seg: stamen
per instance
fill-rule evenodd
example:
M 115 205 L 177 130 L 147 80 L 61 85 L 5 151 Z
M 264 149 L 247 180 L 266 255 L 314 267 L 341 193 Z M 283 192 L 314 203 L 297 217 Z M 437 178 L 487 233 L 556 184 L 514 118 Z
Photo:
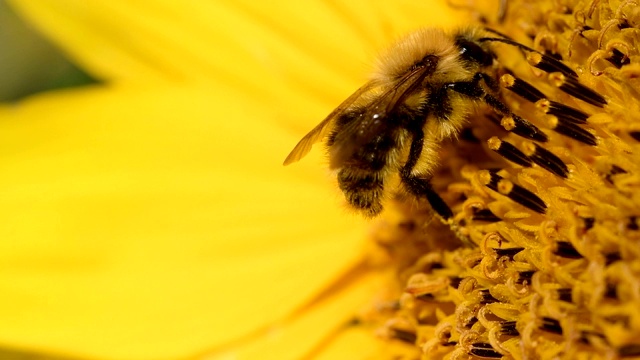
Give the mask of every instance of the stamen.
M 532 276 L 534 275 L 536 271 L 532 270 L 530 271 L 522 271 L 518 273 L 518 278 L 517 283 L 519 284 L 523 284 L 524 282 L 531 283 Z
M 592 343 L 590 339 L 595 337 L 598 338 L 606 343 L 608 343 L 607 339 L 606 338 L 603 334 L 593 331 L 589 330 L 582 330 L 581 333 L 579 340 L 584 343 L 588 344 Z
M 617 49 L 613 48 L 612 52 L 611 50 L 612 55 L 608 58 L 605 59 L 610 62 L 612 64 L 619 70 L 622 66 L 630 64 L 630 58 L 626 55 Z
M 532 144 L 533 146 L 533 152 L 528 156 L 532 161 L 541 167 L 549 171 L 554 174 L 563 178 L 567 178 L 569 171 L 567 166 L 562 160 L 552 153 L 536 144 Z
M 479 321 L 478 320 L 477 317 L 473 317 L 469 319 L 467 323 L 463 325 L 466 328 L 470 328 L 475 324 Z
M 483 304 L 493 303 L 498 301 L 496 298 L 491 295 L 488 289 L 482 289 L 484 290 L 480 290 L 479 293 L 481 295 L 481 299 L 480 303 Z
M 552 122 L 552 126 L 553 130 L 561 134 L 572 138 L 585 144 L 593 146 L 597 145 L 597 141 L 595 136 L 591 133 L 575 124 L 565 121 L 561 121 L 556 117 Z
M 495 248 L 493 249 L 496 253 L 498 257 L 506 256 L 510 258 L 510 260 L 513 260 L 513 257 L 517 254 L 524 250 L 524 248 L 522 247 L 515 247 L 513 248 L 504 248 L 506 249 L 500 248 Z
M 581 111 L 563 104 L 545 99 L 544 99 L 537 102 L 535 105 L 547 114 L 556 116 L 560 121 L 573 123 L 576 124 L 585 124 L 589 116 L 585 113 Z
M 528 190 L 510 182 L 505 180 L 494 172 L 491 172 L 491 180 L 487 186 L 491 189 L 509 197 L 512 200 L 538 213 L 543 214 L 546 212 L 546 204 L 536 195 Z
M 524 167 L 529 167 L 532 165 L 532 161 L 521 151 L 513 145 L 508 142 L 501 140 L 496 137 L 493 137 L 488 140 L 488 145 L 491 150 L 493 150 L 508 160 L 513 162 Z
M 550 80 L 562 91 L 572 96 L 595 106 L 602 107 L 607 104 L 607 102 L 604 97 L 587 87 L 579 83 L 575 77 L 566 76 L 562 74 L 555 73 L 550 75 Z
M 480 210 L 474 211 L 472 219 L 475 221 L 494 222 L 498 222 L 503 220 L 494 214 L 488 209 L 482 209 Z
M 526 120 L 517 115 L 513 114 L 510 116 L 504 117 L 500 123 L 506 130 L 528 139 L 540 142 L 547 142 L 548 140 L 547 135 L 534 125 Z
M 583 257 L 575 248 L 570 242 L 564 241 L 557 241 L 556 244 L 556 249 L 553 253 L 561 257 L 577 259 Z
M 618 349 L 618 355 L 621 357 L 636 357 L 640 356 L 640 344 L 629 344 L 623 346 Z
M 613 182 L 612 177 L 619 174 L 625 174 L 628 172 L 627 171 L 620 167 L 614 164 L 613 164 L 608 172 L 605 177 L 606 181 L 613 184 Z
M 414 345 L 417 339 L 417 335 L 413 332 L 412 332 L 405 330 L 394 328 L 390 329 L 391 333 L 391 337 L 409 344 Z
M 461 277 L 450 277 L 449 280 L 450 280 L 449 285 L 450 286 L 455 289 L 457 289 L 461 281 L 465 279 Z
M 621 254 L 617 252 L 613 252 L 615 253 L 610 253 L 605 255 L 606 262 L 604 263 L 608 266 L 618 261 L 622 260 Z
M 502 354 L 494 350 L 490 343 L 474 343 L 469 353 L 471 355 L 480 357 L 491 358 L 502 358 L 503 356 Z
M 557 289 L 556 292 L 560 301 L 571 302 L 572 302 L 572 289 L 570 288 L 565 288 L 561 289 Z
M 523 80 L 516 78 L 513 75 L 507 74 L 500 77 L 500 82 L 502 86 L 508 89 L 525 99 L 533 103 L 547 97 L 541 92 L 533 86 Z
M 566 65 L 550 56 L 542 54 L 538 52 L 532 52 L 527 55 L 527 59 L 530 64 L 535 67 L 548 73 L 552 73 L 559 72 L 568 77 L 577 78 L 577 73 Z
M 542 319 L 543 323 L 540 327 L 541 330 L 547 331 L 558 334 L 558 335 L 562 335 L 563 331 L 559 321 L 555 319 L 548 317 L 543 317 Z
M 589 218 L 583 218 L 584 224 L 584 230 L 586 231 L 590 229 L 594 226 L 595 220 L 595 218 L 591 217 Z
M 614 284 L 607 284 L 606 287 L 606 289 L 604 293 L 604 296 L 611 299 L 618 299 L 617 288 Z
M 516 336 L 520 335 L 517 329 L 516 328 L 516 321 L 505 321 L 500 324 L 500 332 L 502 335 L 509 336 Z

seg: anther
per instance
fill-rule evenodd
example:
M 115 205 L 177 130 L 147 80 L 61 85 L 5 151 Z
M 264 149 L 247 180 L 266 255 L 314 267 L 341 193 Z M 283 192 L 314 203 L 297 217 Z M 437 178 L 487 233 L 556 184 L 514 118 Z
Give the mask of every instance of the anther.
M 570 288 L 563 288 L 561 289 L 557 289 L 556 292 L 560 301 L 569 302 L 573 301 L 572 300 L 572 289 Z
M 510 260 L 513 260 L 513 257 L 517 254 L 524 250 L 524 248 L 522 247 L 515 247 L 513 248 L 495 248 L 493 249 L 498 257 L 506 256 L 510 258 Z
M 605 59 L 612 64 L 619 70 L 622 66 L 630 64 L 630 58 L 626 55 L 614 47 L 611 52 L 611 56 Z
M 526 82 L 509 74 L 501 76 L 500 81 L 501 85 L 525 99 L 533 103 L 539 100 L 546 98 L 546 96 L 541 92 L 533 86 Z
M 536 103 L 537 107 L 547 114 L 556 116 L 560 121 L 573 123 L 576 124 L 585 124 L 589 116 L 585 113 L 581 111 L 576 109 L 557 102 L 548 100 L 547 99 L 543 99 Z
M 491 295 L 488 289 L 482 289 L 484 290 L 480 290 L 479 293 L 481 297 L 480 303 L 483 304 L 493 303 L 498 301 L 496 298 Z
M 542 54 L 538 52 L 532 52 L 527 55 L 527 59 L 530 64 L 535 67 L 548 73 L 559 72 L 566 76 L 573 77 L 577 78 L 577 73 L 566 65 L 550 56 Z
M 532 210 L 541 214 L 545 213 L 547 206 L 539 197 L 530 191 L 502 178 L 494 172 L 491 172 L 491 181 L 486 185 L 491 189 L 500 193 L 508 197 L 512 200 Z
M 519 334 L 518 330 L 516 328 L 516 321 L 505 321 L 500 323 L 500 332 L 502 335 L 511 336 L 518 336 Z
M 472 219 L 475 221 L 492 222 L 490 223 L 502 221 L 502 219 L 498 217 L 492 212 L 488 209 L 479 209 L 481 210 L 474 211 L 473 214 Z
M 417 335 L 413 332 L 412 332 L 405 330 L 394 328 L 390 329 L 391 333 L 391 337 L 409 344 L 415 344 L 415 343 L 417 339 Z
M 559 321 L 555 319 L 548 317 L 543 317 L 542 320 L 542 324 L 539 329 L 546 331 L 558 334 L 558 335 L 562 335 L 563 331 Z
M 513 145 L 496 137 L 493 137 L 488 140 L 488 145 L 490 149 L 496 152 L 503 157 L 508 160 L 524 167 L 529 167 L 532 165 L 532 161 L 521 151 Z
M 528 144 L 526 153 L 533 162 L 552 173 L 563 178 L 567 178 L 569 170 L 566 164 L 559 158 L 551 152 L 536 144 Z
M 561 257 L 577 259 L 583 257 L 575 248 L 570 242 L 564 241 L 557 241 L 556 244 L 556 249 L 553 253 Z
M 528 121 L 515 114 L 510 115 L 502 119 L 501 124 L 506 130 L 528 139 L 540 142 L 547 142 L 548 140 L 547 135 L 534 125 Z
M 553 117 L 550 121 L 550 126 L 556 132 L 561 134 L 572 138 L 583 143 L 593 146 L 597 145 L 597 141 L 594 135 L 588 131 L 573 123 L 560 121 L 557 117 Z
M 589 218 L 583 218 L 584 224 L 584 229 L 585 231 L 589 230 L 593 227 L 595 222 L 595 218 L 591 217 L 587 217 Z
M 640 344 L 628 344 L 619 348 L 617 352 L 620 357 L 636 357 L 640 356 Z
M 534 275 L 535 271 L 531 270 L 533 271 L 522 271 L 518 273 L 518 277 L 517 282 L 518 284 L 522 284 L 526 282 L 529 283 L 531 283 L 532 276 Z
M 495 350 L 493 348 L 490 343 L 474 343 L 470 349 L 469 354 L 474 356 L 488 358 L 495 358 L 499 359 L 503 357 L 503 355 Z
M 560 73 L 554 73 L 550 75 L 550 80 L 562 91 L 572 96 L 595 106 L 602 107 L 608 103 L 603 96 L 578 82 L 577 78 Z

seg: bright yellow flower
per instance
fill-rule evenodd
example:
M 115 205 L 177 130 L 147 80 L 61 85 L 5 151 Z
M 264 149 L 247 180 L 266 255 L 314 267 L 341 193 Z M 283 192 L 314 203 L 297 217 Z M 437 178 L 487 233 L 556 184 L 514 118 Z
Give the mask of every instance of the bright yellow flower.
M 339 332 L 361 306 L 373 298 L 383 277 L 366 268 L 362 240 L 367 234 L 367 224 L 339 209 L 339 196 L 325 176 L 320 155 L 289 168 L 280 167 L 283 159 L 297 139 L 364 79 L 374 54 L 392 39 L 417 26 L 452 24 L 452 13 L 441 4 L 427 1 L 351 1 L 345 4 L 322 1 L 237 2 L 173 1 L 15 1 L 9 3 L 92 75 L 104 81 L 103 85 L 46 93 L 0 107 L 0 200 L 0 319 L 0 343 L 15 348 L 73 356 L 112 359 L 169 359 L 205 354 L 222 357 L 295 359 L 311 355 L 328 358 L 361 358 L 378 354 L 372 338 L 362 330 Z

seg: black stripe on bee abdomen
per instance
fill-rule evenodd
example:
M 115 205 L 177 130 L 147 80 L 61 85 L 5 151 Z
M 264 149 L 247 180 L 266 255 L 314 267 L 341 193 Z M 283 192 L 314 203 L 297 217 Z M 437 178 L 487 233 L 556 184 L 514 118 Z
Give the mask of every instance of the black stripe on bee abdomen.
M 388 164 L 390 153 L 397 145 L 393 130 L 379 134 L 355 152 L 338 174 L 338 181 L 340 189 L 342 190 L 348 203 L 353 207 L 364 212 L 368 216 L 373 217 L 382 211 L 382 198 L 384 190 L 384 181 L 386 168 Z
M 382 198 L 384 186 L 384 178 L 381 172 L 371 172 L 357 169 L 350 167 L 345 167 L 339 171 L 337 179 L 340 187 L 348 203 L 353 207 L 364 212 L 368 216 L 373 217 L 382 211 Z
M 393 133 L 386 132 L 376 136 L 370 141 L 356 151 L 352 157 L 348 162 L 348 166 L 366 171 L 377 172 L 383 169 L 387 164 L 389 152 L 397 146 Z

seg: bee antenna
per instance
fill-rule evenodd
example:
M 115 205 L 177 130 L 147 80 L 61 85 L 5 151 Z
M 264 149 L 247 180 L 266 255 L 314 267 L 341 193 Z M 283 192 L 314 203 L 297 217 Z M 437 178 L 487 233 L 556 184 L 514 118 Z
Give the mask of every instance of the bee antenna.
M 480 42 L 498 42 L 507 44 L 517 48 L 524 53 L 535 54 L 538 58 L 534 60 L 533 66 L 542 70 L 548 73 L 559 72 L 566 76 L 577 79 L 578 76 L 576 72 L 560 61 L 552 57 L 542 53 L 508 38 L 503 38 L 485 37 L 478 40 Z
M 523 51 L 528 52 L 539 53 L 539 52 L 529 47 L 515 41 L 505 36 L 504 38 L 495 38 L 489 37 L 481 38 L 477 41 L 482 42 L 499 42 L 514 46 L 518 48 Z M 492 31 L 490 31 L 498 34 L 500 33 Z
M 494 34 L 500 37 L 501 38 L 512 40 L 510 37 L 503 33 L 491 28 L 486 27 L 482 28 L 487 32 Z

